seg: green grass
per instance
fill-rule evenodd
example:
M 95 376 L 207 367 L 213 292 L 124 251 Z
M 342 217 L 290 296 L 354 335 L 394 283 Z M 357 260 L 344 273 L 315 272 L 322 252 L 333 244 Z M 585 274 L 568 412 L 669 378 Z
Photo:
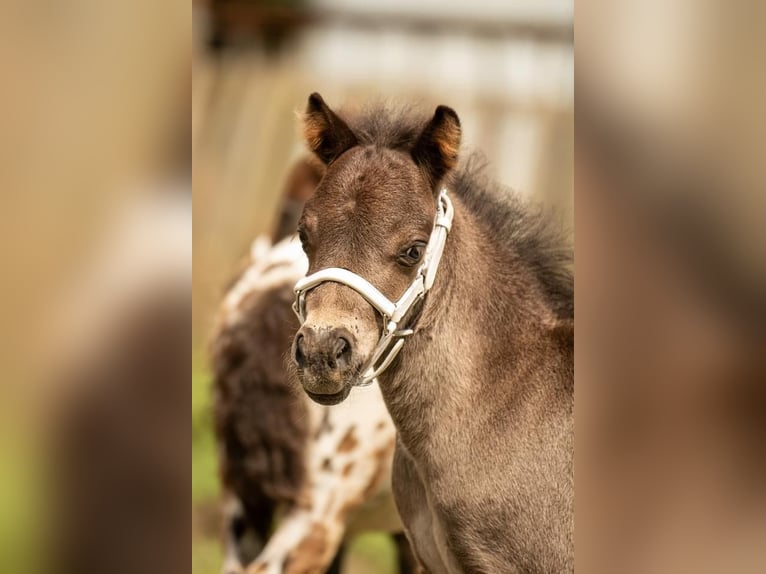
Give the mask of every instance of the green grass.
M 345 570 L 351 574 L 397 574 L 398 570 L 396 563 L 395 547 L 390 535 L 379 533 L 372 533 L 359 536 L 351 543 L 345 565 Z
M 192 574 L 219 574 L 223 558 L 220 540 L 216 538 L 194 537 L 192 547 Z
M 217 461 L 215 449 L 215 442 L 212 433 L 210 403 L 211 396 L 210 387 L 210 375 L 205 371 L 198 368 L 193 370 L 192 383 L 192 502 L 198 502 L 218 498 L 220 492 L 217 471 Z
M 193 361 L 191 388 L 192 396 L 192 501 L 193 509 L 207 503 L 216 504 L 220 497 L 220 489 L 217 471 L 217 460 L 212 429 L 211 408 L 211 376 L 201 365 L 201 361 Z M 192 574 L 219 574 L 222 559 L 220 537 L 211 536 L 192 530 Z
M 26 574 L 40 570 L 39 553 L 35 551 L 41 534 L 41 517 L 45 502 L 41 500 L 46 492 L 42 483 L 41 460 L 36 455 L 36 451 L 26 433 L 21 433 L 12 437 L 10 432 L 7 436 L 0 438 L 0 572 L 17 572 Z

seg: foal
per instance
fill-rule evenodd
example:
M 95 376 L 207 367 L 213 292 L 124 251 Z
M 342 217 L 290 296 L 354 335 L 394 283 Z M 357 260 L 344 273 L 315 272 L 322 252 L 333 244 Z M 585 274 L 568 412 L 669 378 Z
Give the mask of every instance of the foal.
M 309 276 L 296 285 L 296 311 L 303 322 L 292 347 L 300 381 L 307 394 L 322 405 L 343 402 L 354 385 L 365 384 L 375 375 L 398 434 L 393 478 L 396 503 L 419 561 L 431 573 L 488 572 L 552 573 L 573 571 L 573 278 L 567 268 L 572 256 L 542 218 L 533 214 L 502 188 L 487 181 L 472 160 L 457 168 L 461 129 L 454 110 L 440 105 L 431 118 L 379 108 L 345 119 L 333 112 L 317 93 L 310 96 L 303 129 L 308 146 L 327 165 L 325 174 L 301 219 L 300 236 L 309 260 Z

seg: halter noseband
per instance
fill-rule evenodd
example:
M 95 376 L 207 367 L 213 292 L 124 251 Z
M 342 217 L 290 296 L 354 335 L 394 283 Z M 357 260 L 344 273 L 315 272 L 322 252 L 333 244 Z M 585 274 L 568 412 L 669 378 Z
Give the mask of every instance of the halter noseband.
M 355 386 L 367 386 L 390 365 L 403 346 L 405 337 L 414 334 L 412 329 L 400 328 L 399 324 L 415 304 L 423 298 L 433 285 L 448 233 L 451 228 L 454 212 L 446 188 L 442 188 L 438 198 L 436 217 L 423 260 L 413 281 L 396 302 L 390 300 L 364 278 L 350 271 L 340 268 L 325 268 L 298 281 L 294 288 L 296 299 L 292 307 L 302 324 L 306 321 L 305 301 L 307 293 L 324 282 L 336 282 L 351 288 L 361 296 L 380 313 L 383 319 L 383 331 L 377 345 L 362 372 L 362 376 Z

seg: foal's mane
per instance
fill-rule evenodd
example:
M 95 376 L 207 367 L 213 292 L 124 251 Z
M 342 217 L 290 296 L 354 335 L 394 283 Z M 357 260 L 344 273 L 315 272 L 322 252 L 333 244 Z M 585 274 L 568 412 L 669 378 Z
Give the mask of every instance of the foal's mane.
M 487 174 L 486 163 L 481 154 L 474 152 L 461 162 L 451 175 L 447 185 L 451 192 L 460 197 L 465 205 L 487 228 L 490 237 L 496 238 L 509 253 L 515 254 L 538 279 L 544 298 L 558 318 L 569 319 L 574 317 L 574 283 L 571 269 L 573 257 L 560 225 L 544 210 L 527 204 L 509 189 L 492 180 Z M 341 114 L 362 145 L 372 145 L 406 151 L 410 150 L 430 118 L 428 114 L 410 106 L 393 106 L 379 101 L 354 112 Z

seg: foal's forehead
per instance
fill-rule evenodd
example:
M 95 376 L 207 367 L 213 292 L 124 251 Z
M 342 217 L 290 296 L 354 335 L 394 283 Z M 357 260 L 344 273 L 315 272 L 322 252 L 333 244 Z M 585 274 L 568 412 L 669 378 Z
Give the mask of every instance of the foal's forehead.
M 336 209 L 368 211 L 390 211 L 394 208 L 405 209 L 411 212 L 416 208 L 427 211 L 430 203 L 430 194 L 424 177 L 407 152 L 370 145 L 354 148 L 336 160 L 328 169 L 322 182 L 316 191 L 314 206 L 325 212 Z
M 420 172 L 408 155 L 403 152 L 375 146 L 366 146 L 352 149 L 337 160 L 328 169 L 324 180 L 318 191 L 320 195 L 330 195 L 356 199 L 375 199 L 379 192 L 385 191 L 389 195 L 393 193 L 405 193 L 418 183 Z
M 425 178 L 409 155 L 405 152 L 371 146 L 350 149 L 329 166 L 321 183 L 305 207 L 302 221 L 305 228 L 312 233 L 321 233 L 325 242 L 334 243 L 330 238 L 362 244 L 368 241 L 380 242 L 382 237 L 389 237 L 394 243 L 417 233 L 425 237 L 431 230 L 435 209 L 435 201 Z

